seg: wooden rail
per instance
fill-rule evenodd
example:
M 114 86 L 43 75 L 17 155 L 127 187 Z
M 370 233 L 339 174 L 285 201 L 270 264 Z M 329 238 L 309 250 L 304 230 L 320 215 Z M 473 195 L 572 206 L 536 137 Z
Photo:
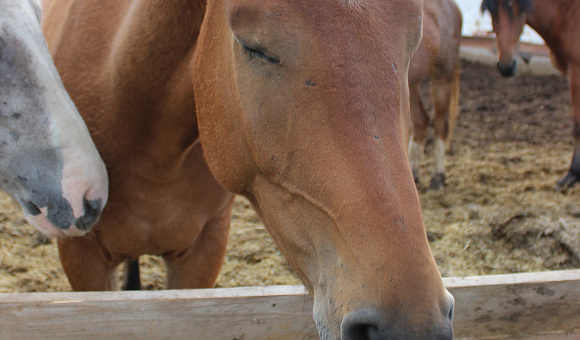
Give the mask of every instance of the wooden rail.
M 226 289 L 150 291 L 130 292 L 40 293 L 0 294 L 0 339 L 236 339 L 240 340 L 259 339 L 317 339 L 311 315 L 312 303 L 302 286 L 270 286 Z M 513 339 L 580 339 L 580 270 L 443 279 L 456 300 L 454 327 L 456 338 Z
M 497 44 L 495 38 L 482 37 L 477 37 L 463 36 L 461 42 L 462 46 L 480 47 L 493 51 L 497 50 Z M 535 44 L 520 42 L 518 50 L 523 53 L 535 55 L 549 57 L 550 55 L 550 51 L 548 47 L 544 44 Z

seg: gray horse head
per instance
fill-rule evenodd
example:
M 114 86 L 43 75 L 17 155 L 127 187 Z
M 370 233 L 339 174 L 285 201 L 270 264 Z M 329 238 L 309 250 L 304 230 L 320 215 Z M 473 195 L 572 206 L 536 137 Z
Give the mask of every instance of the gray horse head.
M 108 197 L 108 180 L 105 166 L 94 145 L 85 124 L 65 89 L 52 60 L 40 26 L 41 7 L 37 0 L 0 0 L 0 188 L 16 199 L 23 207 L 27 220 L 42 232 L 50 236 L 81 235 L 88 231 L 98 219 Z

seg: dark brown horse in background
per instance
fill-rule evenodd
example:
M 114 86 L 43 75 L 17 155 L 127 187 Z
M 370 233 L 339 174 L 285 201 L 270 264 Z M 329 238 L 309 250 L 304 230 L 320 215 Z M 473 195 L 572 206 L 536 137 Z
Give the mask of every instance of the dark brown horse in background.
M 121 262 L 147 254 L 162 255 L 168 268 L 167 288 L 213 287 L 222 263 L 226 246 L 233 195 L 221 186 L 250 200 L 280 248 L 314 297 L 314 317 L 322 339 L 451 339 L 452 298 L 447 294 L 428 244 L 407 155 L 409 120 L 408 64 L 421 36 L 421 1 L 417 0 L 267 0 L 132 0 L 46 0 L 45 30 L 57 65 L 65 83 L 80 110 L 107 165 L 110 177 L 110 199 L 101 221 L 88 236 L 63 240 L 59 244 L 63 266 L 74 290 L 115 290 L 114 271 Z
M 409 74 L 412 131 L 409 146 L 409 153 L 412 171 L 416 182 L 419 182 L 419 167 L 424 151 L 426 134 L 431 118 L 425 108 L 419 92 L 419 84 L 426 76 L 430 76 L 431 89 L 435 112 L 433 119 L 436 137 L 435 144 L 435 169 L 431 179 L 430 188 L 434 190 L 441 190 L 445 180 L 445 154 L 451 138 L 459 108 L 460 74 L 460 61 L 459 54 L 461 38 L 462 20 L 461 12 L 453 0 L 424 0 L 423 29 L 423 38 L 410 63 Z
M 526 23 L 541 36 L 550 49 L 552 62 L 557 69 L 568 75 L 571 89 L 572 109 L 572 126 L 574 141 L 574 148 L 571 165 L 568 172 L 557 184 L 557 190 L 563 190 L 580 182 L 580 39 L 580 2 L 575 0 L 483 0 L 481 7 L 482 12 L 489 11 L 491 15 L 493 28 L 496 35 L 499 54 L 499 60 L 497 66 L 502 75 L 509 77 L 516 75 L 517 63 L 514 57 L 517 52 L 521 33 Z

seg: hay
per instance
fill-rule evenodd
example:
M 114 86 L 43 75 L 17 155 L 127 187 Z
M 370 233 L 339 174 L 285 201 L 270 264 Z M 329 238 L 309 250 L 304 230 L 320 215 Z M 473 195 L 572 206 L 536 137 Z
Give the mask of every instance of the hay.
M 56 247 L 52 242 L 46 242 L 24 219 L 20 207 L 6 194 L 0 192 L 0 292 L 68 291 L 70 287 L 61 268 Z

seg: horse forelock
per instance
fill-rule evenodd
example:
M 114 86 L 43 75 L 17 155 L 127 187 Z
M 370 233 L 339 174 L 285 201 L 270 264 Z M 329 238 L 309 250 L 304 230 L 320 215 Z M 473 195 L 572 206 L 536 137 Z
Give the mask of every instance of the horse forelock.
M 507 9 L 509 9 L 507 5 L 507 1 L 514 1 L 518 3 L 520 10 L 520 14 L 532 11 L 533 7 L 533 0 L 483 0 L 481 6 L 481 13 L 488 11 L 493 19 L 495 19 L 498 17 L 500 6 L 502 6 Z M 514 13 L 511 10 L 507 12 L 512 18 Z

